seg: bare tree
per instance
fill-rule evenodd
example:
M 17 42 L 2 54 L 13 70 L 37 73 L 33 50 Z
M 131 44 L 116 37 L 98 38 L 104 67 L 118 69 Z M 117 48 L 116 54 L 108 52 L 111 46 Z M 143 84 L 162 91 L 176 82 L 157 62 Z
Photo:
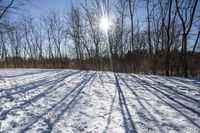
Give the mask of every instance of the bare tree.
M 70 36 L 71 36 L 73 40 L 75 45 L 76 57 L 78 59 L 79 63 L 79 68 L 82 69 L 84 68 L 83 53 L 83 48 L 81 44 L 82 30 L 81 18 L 81 14 L 78 8 L 77 8 L 72 5 L 71 8 L 70 17 L 69 19 L 70 23 L 69 21 L 70 27 Z
M 10 0 L 9 4 L 7 6 L 1 5 L 0 6 L 0 19 L 2 19 L 2 18 L 6 12 L 7 12 L 10 7 L 11 9 L 12 4 L 13 6 L 14 0 Z M 1 3 L 3 1 L 0 1 L 0 5 Z
M 134 20 L 133 22 L 134 17 L 133 14 L 134 16 L 135 6 L 135 0 L 128 0 L 129 8 L 130 17 L 131 23 L 131 40 L 130 47 L 130 51 L 133 51 L 134 41 Z M 123 4 L 125 4 L 125 2 L 126 1 L 121 1 L 124 2 Z
M 14 67 L 21 67 L 21 57 L 20 59 L 21 55 L 21 42 L 23 35 L 21 34 L 21 30 L 16 23 L 15 28 L 16 29 L 14 29 L 8 33 L 9 41 L 11 42 L 9 42 L 11 46 L 11 52 L 14 62 Z
M 98 2 L 100 1 L 95 1 L 95 3 L 93 3 L 93 6 L 96 8 L 89 8 L 88 4 L 85 0 L 84 6 L 82 3 L 82 8 L 84 9 L 85 13 L 85 21 L 88 22 L 89 26 L 89 31 L 88 29 L 90 37 L 90 39 L 91 37 L 95 46 L 95 51 L 94 64 L 97 64 L 98 68 L 99 71 L 100 69 L 100 41 L 101 41 L 100 38 L 100 31 L 98 23 L 99 23 L 98 20 L 100 12 L 96 7 L 98 7 L 99 3 Z M 98 6 L 95 6 L 96 5 Z
M 197 46 L 200 35 L 200 31 L 199 31 L 196 38 L 192 52 L 192 54 L 194 54 Z
M 188 71 L 187 54 L 187 45 L 188 35 L 190 32 L 192 27 L 195 14 L 197 5 L 199 0 L 192 0 L 186 1 L 184 0 L 180 1 L 176 0 L 176 8 L 178 12 L 178 15 L 180 19 L 182 27 L 182 60 L 184 76 L 187 77 L 188 77 Z

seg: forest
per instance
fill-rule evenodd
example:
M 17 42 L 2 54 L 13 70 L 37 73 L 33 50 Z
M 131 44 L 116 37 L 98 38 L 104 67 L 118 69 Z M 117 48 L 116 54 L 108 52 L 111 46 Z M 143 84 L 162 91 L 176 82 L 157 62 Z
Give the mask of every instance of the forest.
M 200 4 L 199 0 L 112 0 L 80 0 L 79 5 L 72 1 L 70 5 L 68 5 L 69 9 L 60 11 L 55 10 L 51 10 L 44 12 L 37 18 L 31 15 L 21 15 L 15 20 L 12 15 L 20 11 L 26 4 L 32 2 L 27 0 L 14 0 L 6 1 L 0 0 L 0 68 L 61 68 L 87 70 L 110 71 L 128 73 L 147 74 L 172 75 L 188 77 L 200 77 Z
M 200 0 L 0 0 L 0 133 L 173 133 L 200 133 Z

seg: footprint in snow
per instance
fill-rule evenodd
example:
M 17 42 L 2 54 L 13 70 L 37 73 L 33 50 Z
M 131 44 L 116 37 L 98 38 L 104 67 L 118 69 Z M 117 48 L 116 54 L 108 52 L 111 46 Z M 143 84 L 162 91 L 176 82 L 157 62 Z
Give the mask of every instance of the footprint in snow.
M 86 128 L 88 128 L 87 122 L 83 121 L 79 123 L 75 123 L 75 124 L 71 126 L 74 128 L 76 129 L 74 130 L 81 132 L 85 131 Z

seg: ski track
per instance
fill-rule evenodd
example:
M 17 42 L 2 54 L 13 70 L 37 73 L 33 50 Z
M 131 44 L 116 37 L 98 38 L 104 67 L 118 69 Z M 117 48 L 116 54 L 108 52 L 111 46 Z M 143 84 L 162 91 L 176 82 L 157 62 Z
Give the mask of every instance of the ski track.
M 160 133 L 177 132 L 183 133 L 187 132 L 196 133 L 200 132 L 200 79 L 196 78 L 185 78 L 148 75 L 124 74 L 120 73 L 104 72 L 86 71 L 54 69 L 0 69 L 0 133 L 20 133 L 24 132 L 43 133 L 80 133 L 78 132 L 91 133 L 95 132 L 102 133 L 132 133 L 141 132 Z

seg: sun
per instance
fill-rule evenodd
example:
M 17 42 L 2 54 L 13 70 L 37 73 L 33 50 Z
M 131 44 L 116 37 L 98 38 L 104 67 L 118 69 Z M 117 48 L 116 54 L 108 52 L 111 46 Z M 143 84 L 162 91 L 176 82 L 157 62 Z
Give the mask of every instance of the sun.
M 100 28 L 106 32 L 108 31 L 111 25 L 111 23 L 107 17 L 102 17 L 100 20 Z

